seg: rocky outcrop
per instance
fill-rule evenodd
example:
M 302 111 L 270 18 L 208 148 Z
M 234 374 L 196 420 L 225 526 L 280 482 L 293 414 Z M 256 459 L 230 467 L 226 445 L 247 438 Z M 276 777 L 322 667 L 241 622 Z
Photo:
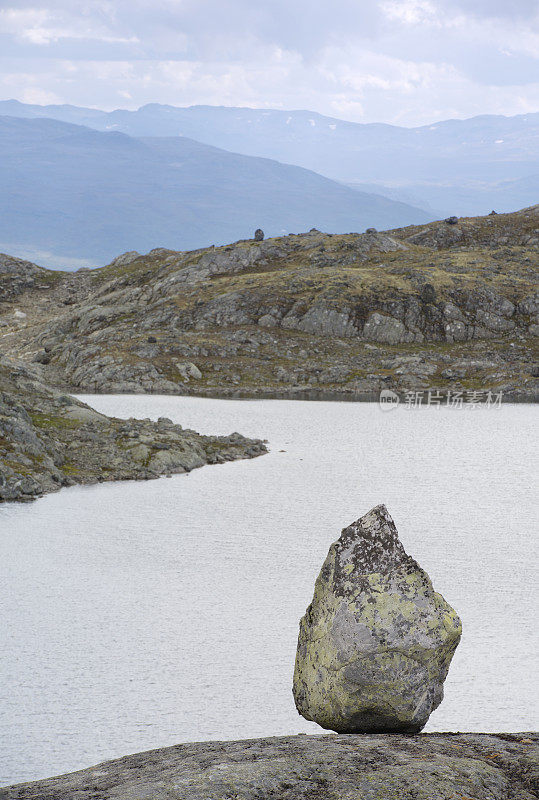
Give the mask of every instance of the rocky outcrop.
M 49 287 L 46 283 L 42 286 L 42 281 L 46 281 L 50 273 L 46 270 L 28 261 L 0 253 L 0 299 L 13 301 L 24 292 L 31 289 L 48 289 Z M 17 318 L 16 313 L 17 309 L 14 309 L 13 314 L 16 320 Z M 0 317 L 0 327 L 2 327 L 2 320 Z
M 309 736 L 305 735 L 236 741 L 183 744 L 124 757 L 67 775 L 0 789 L 0 800 L 185 800 L 367 800 L 535 800 L 539 789 L 539 737 L 536 733 L 504 734 L 425 734 L 414 736 L 384 735 Z
M 111 267 L 122 267 L 132 263 L 134 261 L 142 255 L 137 251 L 127 251 L 113 259 L 113 260 L 110 264 Z
M 340 394 L 356 398 L 372 397 L 386 387 L 401 394 L 420 391 L 502 391 L 504 398 L 533 400 L 537 392 L 535 338 L 539 329 L 538 275 L 539 249 L 539 206 L 516 213 L 458 220 L 458 224 L 435 223 L 392 231 L 328 235 L 318 231 L 258 241 L 252 239 L 190 252 L 156 249 L 147 254 L 125 253 L 105 268 L 65 274 L 9 262 L 4 273 L 0 257 L 0 351 L 45 365 L 48 380 L 60 388 L 100 392 L 128 392 L 232 394 L 296 396 L 300 392 Z M 201 377 L 183 374 L 177 363 L 193 363 Z M 456 374 L 447 370 L 453 360 L 462 365 Z M 415 358 L 413 371 L 398 358 Z
M 419 732 L 443 697 L 443 684 L 461 635 L 461 623 L 456 613 L 433 588 L 429 577 L 403 549 L 394 522 L 382 504 L 342 531 L 340 538 L 332 545 L 316 582 L 314 598 L 301 621 L 293 685 L 295 703 L 300 714 L 327 729 L 342 733 Z
M 484 217 L 462 219 L 452 216 L 443 221 L 431 223 L 425 226 L 411 226 L 403 230 L 403 234 L 396 234 L 411 244 L 426 246 L 439 250 L 483 246 L 493 249 L 509 245 L 524 246 L 528 245 L 535 246 L 539 244 L 539 233 L 535 217 L 539 211 L 539 206 L 533 206 L 518 213 L 528 216 L 529 224 L 514 226 L 514 214 L 490 214 Z
M 0 274 L 6 274 L 17 275 L 21 277 L 32 277 L 41 274 L 46 274 L 46 270 L 30 262 L 2 253 L 0 253 Z
M 267 452 L 262 441 L 248 439 L 236 433 L 226 436 L 203 436 L 163 417 L 157 421 L 109 418 L 71 397 L 48 388 L 42 383 L 40 370 L 5 358 L 0 361 L 0 502 L 30 500 L 68 485 L 127 479 L 149 479 L 164 475 L 188 472 L 195 468 L 241 458 L 251 458 Z

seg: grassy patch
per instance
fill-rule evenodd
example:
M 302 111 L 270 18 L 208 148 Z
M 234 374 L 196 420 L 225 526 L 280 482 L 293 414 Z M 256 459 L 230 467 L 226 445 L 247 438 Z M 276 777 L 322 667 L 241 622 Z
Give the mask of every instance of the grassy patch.
M 38 428 L 45 430 L 49 429 L 62 430 L 73 430 L 80 427 L 80 422 L 76 420 L 67 418 L 60 415 L 48 415 L 37 412 L 34 412 L 29 414 L 34 425 Z

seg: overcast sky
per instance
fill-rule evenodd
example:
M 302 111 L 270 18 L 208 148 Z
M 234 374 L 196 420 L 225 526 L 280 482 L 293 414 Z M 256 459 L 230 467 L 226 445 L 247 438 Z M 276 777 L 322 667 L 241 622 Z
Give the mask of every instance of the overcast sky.
M 0 99 L 14 98 L 34 104 L 67 103 L 108 109 L 133 108 L 148 103 L 232 105 L 310 110 L 358 122 L 381 121 L 413 126 L 451 117 L 467 117 L 482 113 L 516 114 L 539 110 L 539 0 L 87 0 L 0 0 Z

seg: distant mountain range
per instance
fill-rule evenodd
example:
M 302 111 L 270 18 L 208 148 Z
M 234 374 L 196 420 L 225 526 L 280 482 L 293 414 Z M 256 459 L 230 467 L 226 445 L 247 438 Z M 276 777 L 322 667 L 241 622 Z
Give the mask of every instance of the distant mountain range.
M 384 124 L 358 124 L 328 117 L 312 112 L 202 106 L 184 108 L 157 104 L 146 105 L 136 111 L 120 110 L 109 112 L 72 106 L 31 106 L 12 101 L 0 102 L 0 114 L 31 118 L 50 117 L 104 131 L 119 131 L 135 137 L 185 137 L 233 152 L 273 159 L 309 169 L 335 180 L 428 210 L 431 216 L 487 214 L 493 207 L 498 211 L 511 211 L 537 202 L 539 195 L 539 112 L 511 117 L 490 115 L 464 120 L 448 120 L 416 128 L 406 128 Z
M 370 226 L 384 229 L 428 221 L 432 216 L 410 205 L 347 187 L 306 169 L 263 158 L 234 154 L 184 137 L 136 138 L 117 131 L 103 132 L 57 120 L 0 116 L 0 250 L 49 266 L 70 267 L 107 263 L 123 250 L 147 251 L 156 247 L 192 249 L 251 237 L 258 226 L 268 235 L 307 231 L 314 226 L 328 232 L 361 231 Z
M 475 216 L 478 208 L 485 214 L 494 209 L 501 213 L 509 213 L 514 210 L 536 204 L 539 199 L 539 173 L 516 179 L 489 183 L 473 182 L 454 185 L 436 184 L 410 184 L 398 187 L 383 186 L 373 183 L 350 183 L 351 188 L 366 192 L 374 192 L 388 198 L 415 205 L 419 205 L 436 218 L 450 216 L 456 209 L 459 216 Z

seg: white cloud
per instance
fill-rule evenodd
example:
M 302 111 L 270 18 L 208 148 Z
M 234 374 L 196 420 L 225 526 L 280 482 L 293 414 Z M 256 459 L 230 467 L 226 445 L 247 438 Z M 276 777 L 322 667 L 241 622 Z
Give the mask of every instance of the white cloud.
M 57 101 L 110 109 L 120 104 L 133 108 L 145 103 L 249 105 L 261 108 L 301 108 L 358 121 L 385 121 L 411 125 L 428 123 L 441 118 L 470 116 L 480 113 L 516 113 L 539 110 L 538 86 L 532 82 L 534 58 L 539 55 L 538 11 L 535 0 L 513 0 L 515 13 L 509 14 L 507 0 L 334 0 L 331 7 L 323 0 L 268 0 L 264 5 L 247 0 L 113 0 L 85 0 L 73 5 L 66 0 L 8 0 L 11 7 L 0 10 L 0 31 L 4 48 L 0 93 L 5 97 L 25 98 L 25 92 L 41 92 Z
M 65 39 L 83 39 L 94 40 L 109 43 L 135 43 L 139 41 L 137 36 L 124 37 L 114 35 L 109 31 L 101 26 L 94 26 L 82 17 L 76 16 L 70 19 L 68 15 L 60 15 L 60 21 L 51 10 L 34 8 L 24 9 L 9 8 L 0 10 L 0 32 L 11 34 L 20 39 L 35 45 L 46 45 Z
M 61 102 L 59 97 L 52 92 L 33 86 L 29 86 L 23 90 L 20 98 L 22 102 L 32 104 L 40 105 L 57 104 Z
M 407 25 L 413 25 L 427 22 L 427 23 L 440 25 L 435 6 L 428 0 L 387 0 L 379 5 L 388 19 L 404 23 Z

